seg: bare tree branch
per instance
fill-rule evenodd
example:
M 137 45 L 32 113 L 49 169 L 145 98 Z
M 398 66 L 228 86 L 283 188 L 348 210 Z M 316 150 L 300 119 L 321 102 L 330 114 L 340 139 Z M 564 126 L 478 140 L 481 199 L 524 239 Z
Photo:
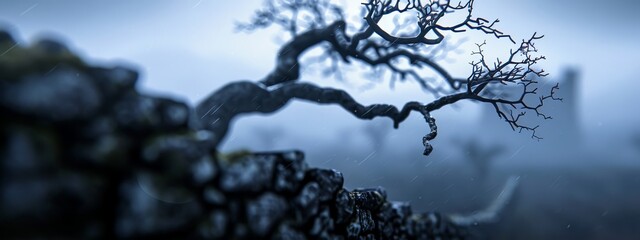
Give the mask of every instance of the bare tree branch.
M 322 104 L 337 104 L 356 117 L 362 119 L 372 119 L 376 117 L 387 117 L 391 119 L 396 127 L 409 116 L 410 111 L 418 111 L 423 115 L 430 129 L 430 133 L 424 136 L 425 153 L 430 153 L 432 148 L 429 142 L 438 134 L 434 119 L 430 116 L 429 112 L 461 99 L 461 95 L 447 96 L 426 105 L 416 102 L 408 102 L 399 110 L 395 106 L 386 104 L 376 104 L 364 106 L 355 101 L 346 91 L 329 88 L 322 88 L 306 83 L 290 83 L 273 90 L 268 90 L 252 82 L 245 81 L 231 83 L 221 88 L 197 106 L 196 113 L 205 124 L 205 128 L 211 130 L 216 136 L 216 146 L 223 140 L 233 119 L 237 116 L 244 113 L 272 113 L 282 108 L 292 99 L 304 100 Z
M 482 48 L 485 44 L 477 44 L 478 50 L 471 54 L 480 57 L 478 61 L 471 62 L 471 74 L 467 77 L 456 77 L 437 62 L 442 55 L 445 33 L 455 34 L 469 30 L 476 30 L 497 38 L 506 38 L 515 43 L 513 39 L 495 27 L 498 20 L 490 22 L 482 18 L 473 17 L 473 0 L 453 4 L 446 0 L 366 0 L 363 4 L 363 19 L 359 22 L 348 21 L 341 8 L 328 0 L 266 0 L 264 9 L 258 10 L 252 22 L 238 25 L 240 29 L 249 31 L 274 25 L 281 26 L 292 38 L 279 50 L 275 68 L 257 84 L 246 82 L 232 83 L 215 92 L 198 106 L 198 113 L 206 123 L 206 127 L 219 135 L 218 145 L 225 135 L 232 119 L 239 114 L 252 112 L 269 113 L 281 108 L 291 99 L 300 99 L 322 104 L 338 104 L 358 118 L 369 119 L 380 116 L 392 119 L 395 127 L 407 118 L 411 111 L 417 111 L 424 117 L 429 127 L 429 133 L 424 136 L 425 156 L 431 152 L 432 147 L 429 143 L 437 134 L 437 127 L 431 112 L 447 105 L 466 99 L 492 104 L 499 115 L 515 130 L 530 130 L 534 138 L 540 138 L 535 133 L 538 126 L 529 126 L 522 123 L 522 117 L 528 112 L 535 112 L 537 116 L 546 119 L 551 118 L 543 113 L 541 108 L 546 100 L 561 100 L 553 95 L 558 85 L 553 87 L 548 95 L 538 95 L 538 80 L 547 74 L 542 70 L 536 70 L 535 65 L 545 57 L 535 55 L 537 51 L 534 41 L 543 37 L 535 34 L 527 40 L 523 40 L 518 48 L 510 51 L 506 59 L 490 63 L 485 58 Z M 317 57 L 318 61 L 331 61 L 330 72 L 337 72 L 340 65 L 355 62 L 371 67 L 375 73 L 382 68 L 391 73 L 391 79 L 411 79 L 417 82 L 424 91 L 434 94 L 438 98 L 431 103 L 409 102 L 400 109 L 387 104 L 361 105 L 344 91 L 296 82 L 300 77 L 300 59 L 303 54 L 314 47 L 324 47 L 324 55 Z M 497 94 L 501 89 L 518 85 L 523 90 L 518 99 L 510 99 Z M 443 25 L 444 19 L 456 12 L 466 13 L 466 17 L 452 25 Z M 380 24 L 381 19 L 395 15 L 396 28 L 388 32 Z M 428 70 L 436 74 L 438 78 L 429 77 L 422 70 Z M 536 104 L 529 101 L 530 96 L 539 96 Z M 401 64 L 401 59 L 408 60 L 409 66 Z M 409 14 L 402 18 L 396 14 Z

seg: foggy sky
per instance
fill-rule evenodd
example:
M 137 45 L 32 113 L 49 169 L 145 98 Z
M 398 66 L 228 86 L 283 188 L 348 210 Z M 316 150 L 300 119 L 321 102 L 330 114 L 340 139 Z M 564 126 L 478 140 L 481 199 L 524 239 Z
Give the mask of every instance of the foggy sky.
M 97 0 L 93 1 L 67 0 L 3 0 L 0 4 L 0 25 L 7 27 L 25 43 L 44 35 L 61 39 L 90 60 L 104 64 L 124 64 L 134 66 L 142 72 L 141 85 L 149 92 L 168 94 L 195 103 L 217 88 L 230 81 L 246 79 L 255 80 L 262 77 L 272 69 L 278 45 L 275 29 L 263 30 L 251 34 L 234 33 L 234 22 L 248 19 L 262 1 L 244 1 L 240 4 L 233 1 L 211 0 L 166 1 L 144 0 Z M 640 2 L 631 0 L 599 1 L 569 1 L 479 0 L 475 3 L 475 15 L 490 19 L 499 18 L 501 29 L 519 39 L 528 38 L 534 31 L 546 35 L 537 45 L 548 60 L 541 64 L 553 77 L 559 76 L 562 69 L 568 66 L 579 69 L 583 80 L 580 103 L 581 127 L 587 131 L 588 142 L 597 147 L 600 142 L 612 139 L 619 141 L 631 132 L 640 132 L 640 114 L 637 110 L 640 97 L 636 92 L 640 87 L 637 75 L 640 64 L 635 59 L 640 53 L 637 43 L 640 36 L 640 17 L 635 11 L 640 8 Z M 252 133 L 241 129 L 251 129 L 255 126 L 286 126 L 286 131 L 291 140 L 278 142 L 281 148 L 308 148 L 319 142 L 336 141 L 341 132 L 366 124 L 335 106 L 316 106 L 308 103 L 294 102 L 286 109 L 270 117 L 253 116 L 240 119 L 233 127 L 226 148 L 251 147 Z M 400 83 L 391 91 L 385 81 L 366 91 L 357 90 L 368 82 L 362 79 L 353 79 L 343 82 L 306 75 L 318 85 L 342 88 L 352 93 L 354 98 L 365 104 L 385 102 L 400 105 L 407 101 L 429 99 L 430 95 L 423 93 L 415 83 Z M 474 129 L 463 127 L 474 123 L 478 116 L 478 108 L 472 104 L 464 103 L 434 113 L 440 125 L 440 136 L 463 134 Z M 411 127 L 425 125 L 419 117 L 413 116 L 391 135 L 400 146 L 415 147 L 420 145 L 421 133 Z M 466 57 L 474 43 L 491 37 L 471 33 L 460 57 Z M 455 74 L 464 76 L 469 68 L 465 61 L 455 61 L 453 69 Z M 506 53 L 511 45 L 490 45 L 488 50 Z

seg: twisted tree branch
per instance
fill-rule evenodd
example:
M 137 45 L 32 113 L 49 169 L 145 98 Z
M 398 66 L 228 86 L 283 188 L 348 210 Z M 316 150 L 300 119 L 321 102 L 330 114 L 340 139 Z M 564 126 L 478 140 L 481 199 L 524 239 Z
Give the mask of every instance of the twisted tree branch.
M 233 119 L 237 116 L 244 113 L 272 113 L 284 107 L 290 100 L 295 99 L 309 101 L 320 104 L 335 104 L 339 105 L 354 116 L 360 119 L 372 119 L 376 117 L 386 117 L 392 120 L 395 128 L 408 117 L 411 111 L 417 111 L 423 115 L 430 128 L 430 132 L 424 136 L 423 141 L 425 148 L 424 154 L 427 155 L 433 150 L 429 142 L 437 136 L 437 127 L 435 123 L 435 119 L 430 116 L 429 112 L 451 103 L 469 97 L 465 95 L 447 96 L 426 105 L 416 102 L 407 102 L 400 110 L 393 105 L 385 104 L 376 104 L 365 106 L 357 102 L 346 91 L 330 88 L 323 88 L 307 83 L 293 83 L 285 84 L 274 90 L 268 90 L 255 83 L 247 81 L 241 81 L 228 84 L 212 94 L 196 107 L 196 113 L 205 124 L 204 128 L 213 132 L 216 136 L 215 146 L 218 146 L 224 138 Z
M 538 94 L 537 78 L 546 76 L 543 70 L 533 68 L 545 56 L 533 56 L 537 51 L 533 42 L 543 37 L 535 34 L 528 40 L 522 42 L 518 49 L 510 51 L 506 61 L 497 60 L 493 65 L 486 61 L 482 48 L 484 44 L 478 44 L 478 51 L 471 53 L 480 57 L 479 61 L 471 63 L 472 73 L 465 79 L 454 76 L 436 62 L 437 55 L 424 54 L 440 52 L 445 38 L 443 32 L 459 33 L 468 30 L 478 30 L 498 38 L 507 38 L 515 43 L 512 38 L 495 28 L 496 20 L 490 23 L 485 19 L 472 17 L 474 0 L 470 0 L 465 3 L 452 4 L 447 0 L 369 0 L 363 4 L 363 17 L 360 27 L 352 27 L 358 23 L 346 22 L 341 8 L 326 0 L 266 0 L 265 9 L 256 12 L 256 17 L 248 24 L 240 25 L 241 29 L 250 30 L 266 27 L 274 24 L 280 26 L 293 37 L 279 50 L 275 68 L 257 84 L 249 82 L 239 82 L 228 84 L 205 99 L 197 108 L 197 112 L 204 122 L 206 127 L 218 135 L 216 146 L 224 139 L 232 119 L 238 115 L 251 112 L 270 113 L 284 107 L 289 100 L 298 99 L 324 104 L 338 104 L 358 118 L 369 119 L 376 117 L 389 117 L 396 127 L 407 118 L 411 111 L 416 111 L 423 115 L 430 131 L 422 138 L 427 156 L 432 150 L 430 143 L 437 135 L 435 120 L 430 113 L 442 107 L 464 99 L 469 99 L 492 104 L 498 114 L 515 130 L 528 130 L 533 132 L 532 137 L 539 138 L 535 133 L 536 127 L 521 124 L 521 119 L 528 110 L 545 119 L 551 118 L 540 111 L 546 100 L 561 100 L 553 95 L 558 85 L 552 87 L 550 95 L 540 96 L 537 105 L 526 101 L 526 96 Z M 401 110 L 389 104 L 378 104 L 364 106 L 356 101 L 345 91 L 294 82 L 300 78 L 300 58 L 307 50 L 324 45 L 326 57 L 320 58 L 332 61 L 333 71 L 338 72 L 338 62 L 349 63 L 353 60 L 374 68 L 383 67 L 391 73 L 393 80 L 396 76 L 401 79 L 410 78 L 418 82 L 423 90 L 432 93 L 438 97 L 435 101 L 425 104 L 415 101 L 406 103 Z M 411 36 L 397 32 L 411 26 L 412 20 L 401 23 L 389 33 L 378 24 L 382 19 L 394 13 L 414 13 L 417 18 Z M 522 93 L 515 101 L 499 94 L 505 85 L 521 86 Z M 439 24 L 447 15 L 459 11 L 467 11 L 466 18 L 450 26 Z M 419 71 L 424 68 L 434 71 L 449 87 L 442 87 Z M 408 70 L 397 62 L 401 59 L 409 60 L 410 65 Z M 347 29 L 358 29 L 352 34 L 348 33 Z M 437 38 L 426 38 L 432 32 Z

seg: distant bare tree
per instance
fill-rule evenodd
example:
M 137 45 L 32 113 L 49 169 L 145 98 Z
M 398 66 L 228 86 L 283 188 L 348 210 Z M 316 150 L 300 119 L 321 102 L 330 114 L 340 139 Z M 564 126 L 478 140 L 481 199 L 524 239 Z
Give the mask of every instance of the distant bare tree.
M 640 133 L 635 134 L 632 138 L 632 143 L 636 148 L 639 152 L 640 150 Z
M 362 130 L 365 135 L 369 140 L 374 150 L 378 151 L 382 150 L 385 144 L 387 136 L 389 133 L 390 128 L 386 126 L 384 126 L 380 124 L 368 124 L 363 126 Z
M 423 116 L 429 128 L 428 133 L 423 137 L 424 155 L 428 155 L 433 149 L 429 141 L 437 136 L 437 127 L 432 112 L 461 100 L 471 100 L 493 105 L 499 117 L 503 119 L 515 130 L 526 130 L 531 132 L 533 138 L 538 138 L 535 130 L 539 127 L 525 124 L 522 119 L 527 112 L 533 112 L 537 117 L 548 118 L 540 110 L 546 100 L 556 99 L 553 92 L 559 88 L 556 84 L 547 95 L 539 94 L 537 86 L 546 73 L 535 65 L 545 57 L 538 55 L 535 41 L 543 37 L 535 34 L 517 44 L 510 35 L 504 33 L 495 27 L 499 20 L 491 21 L 474 16 L 474 0 L 456 3 L 445 0 L 364 0 L 358 21 L 346 15 L 342 7 L 329 0 L 266 0 L 264 8 L 257 11 L 250 22 L 239 25 L 239 29 L 248 31 L 273 26 L 281 27 L 291 38 L 279 49 L 275 68 L 258 82 L 244 81 L 232 82 L 211 94 L 197 106 L 197 113 L 204 121 L 204 127 L 217 135 L 216 147 L 223 140 L 232 121 L 238 115 L 248 113 L 272 113 L 282 108 L 293 98 L 321 104 L 337 104 L 359 119 L 371 119 L 377 117 L 389 117 L 396 129 L 414 110 Z M 343 65 L 358 64 L 373 71 L 384 71 L 383 77 L 392 81 L 409 79 L 417 82 L 424 91 L 434 94 L 438 99 L 427 103 L 412 101 L 399 108 L 388 104 L 376 104 L 365 106 L 359 103 L 343 90 L 321 87 L 308 83 L 299 82 L 301 64 L 323 64 L 329 69 L 329 73 L 339 73 Z M 458 34 L 466 31 L 478 31 L 499 39 L 506 39 L 517 45 L 503 57 L 492 62 L 485 58 L 484 43 L 477 44 L 477 49 L 471 53 L 478 59 L 471 62 L 469 75 L 455 76 L 436 61 L 444 50 L 446 34 Z M 514 86 L 521 88 L 521 94 L 512 98 L 491 97 L 502 88 Z M 312 61 L 301 63 L 300 59 L 308 50 L 321 47 L 323 54 Z M 383 22 L 392 19 L 395 23 L 391 30 L 384 27 Z
M 253 131 L 258 141 L 261 142 L 263 147 L 270 149 L 276 144 L 274 143 L 283 137 L 285 131 L 282 127 L 278 126 L 257 126 L 259 127 L 255 127 Z
M 471 139 L 466 142 L 461 144 L 463 150 L 465 154 L 465 159 L 473 166 L 476 171 L 478 175 L 478 179 L 482 181 L 486 179 L 489 174 L 491 167 L 492 161 L 496 159 L 499 155 L 503 153 L 505 149 L 504 146 L 498 144 L 488 145 L 483 145 L 476 139 Z
M 504 214 L 506 207 L 517 197 L 518 186 L 520 183 L 520 176 L 510 176 L 496 198 L 485 208 L 467 215 L 457 214 L 452 214 L 450 217 L 454 223 L 463 226 L 469 226 L 481 223 L 485 224 L 488 223 L 495 223 L 500 219 L 500 215 Z

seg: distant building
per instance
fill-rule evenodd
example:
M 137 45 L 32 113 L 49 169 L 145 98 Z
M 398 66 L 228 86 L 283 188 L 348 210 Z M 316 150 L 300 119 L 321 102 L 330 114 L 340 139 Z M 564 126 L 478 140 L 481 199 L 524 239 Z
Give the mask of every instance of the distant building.
M 560 75 L 560 79 L 552 79 L 539 90 L 538 94 L 546 94 L 558 82 L 560 89 L 556 91 L 555 96 L 563 99 L 561 101 L 546 101 L 541 111 L 553 119 L 544 120 L 540 117 L 533 117 L 535 112 L 527 113 L 530 126 L 540 125 L 536 133 L 542 140 L 531 139 L 531 132 L 525 131 L 519 134 L 517 129 L 515 133 L 506 122 L 498 117 L 492 105 L 482 104 L 483 108 L 480 120 L 481 128 L 480 133 L 481 139 L 505 145 L 508 149 L 507 157 L 531 158 L 539 158 L 554 159 L 574 155 L 581 145 L 582 141 L 582 136 L 578 118 L 579 84 L 579 72 L 574 69 L 566 69 Z M 519 97 L 521 89 L 514 89 L 505 93 L 506 96 Z

